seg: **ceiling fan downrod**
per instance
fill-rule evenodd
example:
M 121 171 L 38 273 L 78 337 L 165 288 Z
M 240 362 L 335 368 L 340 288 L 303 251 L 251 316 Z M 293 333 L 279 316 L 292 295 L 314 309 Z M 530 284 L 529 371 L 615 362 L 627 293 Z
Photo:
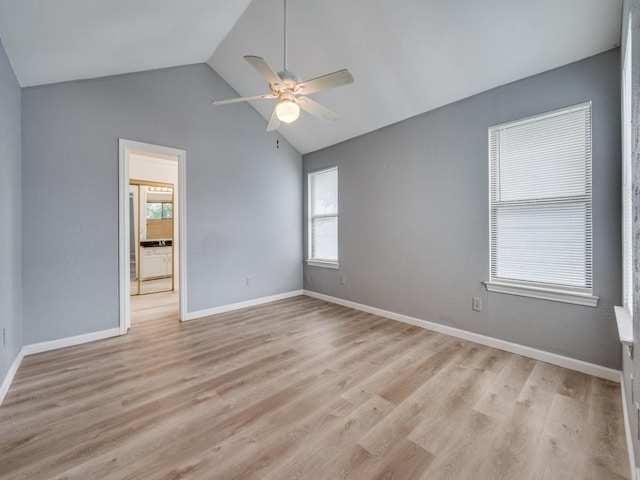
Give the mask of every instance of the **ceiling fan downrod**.
M 284 0 L 284 60 L 283 62 L 284 66 L 283 70 L 287 72 L 287 0 Z

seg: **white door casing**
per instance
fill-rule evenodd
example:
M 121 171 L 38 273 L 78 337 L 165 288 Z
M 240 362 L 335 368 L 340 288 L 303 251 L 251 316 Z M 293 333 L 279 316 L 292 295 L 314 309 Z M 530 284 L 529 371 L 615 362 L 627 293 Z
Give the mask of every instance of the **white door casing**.
M 165 156 L 176 157 L 178 161 L 178 185 L 179 247 L 178 251 L 180 287 L 179 285 L 180 320 L 184 321 L 187 317 L 187 274 L 186 247 L 187 243 L 186 224 L 186 154 L 184 150 L 123 139 L 119 139 L 119 300 L 119 322 L 120 334 L 126 334 L 131 324 L 130 299 L 130 267 L 128 246 L 130 231 L 129 194 L 129 157 L 131 153 L 155 154 Z

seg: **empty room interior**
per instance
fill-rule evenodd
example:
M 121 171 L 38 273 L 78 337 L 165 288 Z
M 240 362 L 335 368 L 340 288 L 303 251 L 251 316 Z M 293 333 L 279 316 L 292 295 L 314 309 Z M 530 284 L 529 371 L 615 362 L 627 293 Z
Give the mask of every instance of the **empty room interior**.
M 442 1 L 183 0 L 77 1 L 0 0 L 0 302 L 0 479 L 519 479 L 640 479 L 640 289 L 640 0 Z

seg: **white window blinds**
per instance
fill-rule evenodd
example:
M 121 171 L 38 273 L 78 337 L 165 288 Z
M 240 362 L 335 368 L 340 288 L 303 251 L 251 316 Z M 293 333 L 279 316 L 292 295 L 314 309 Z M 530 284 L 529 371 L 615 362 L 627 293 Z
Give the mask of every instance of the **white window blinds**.
M 490 221 L 491 281 L 539 288 L 577 292 L 590 295 L 592 291 L 592 242 L 591 105 L 588 103 L 537 117 L 490 128 Z
M 338 171 L 335 167 L 330 169 L 309 174 L 308 192 L 309 196 L 309 259 L 324 262 L 338 262 Z

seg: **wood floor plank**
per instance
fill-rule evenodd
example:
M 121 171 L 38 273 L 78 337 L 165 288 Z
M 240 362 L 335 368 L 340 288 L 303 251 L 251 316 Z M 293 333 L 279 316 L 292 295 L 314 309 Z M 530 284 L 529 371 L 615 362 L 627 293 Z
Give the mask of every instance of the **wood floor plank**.
M 483 394 L 495 379 L 495 374 L 477 369 L 456 368 L 455 373 L 453 388 L 445 388 L 439 389 L 440 395 L 434 398 L 428 411 L 423 414 L 420 421 L 412 431 L 408 438 L 416 443 L 426 450 L 435 455 L 450 448 L 451 443 L 457 441 L 458 433 L 467 420 L 474 418 L 472 407 Z
M 444 345 L 413 368 L 407 371 L 381 391 L 379 395 L 393 403 L 399 404 L 425 383 L 430 378 L 440 370 L 446 367 L 449 363 L 454 362 L 466 346 L 464 342 L 458 340 L 450 337 Z
M 367 400 L 374 394 L 378 394 L 390 384 L 395 381 L 409 370 L 413 368 L 420 358 L 423 358 L 425 349 L 436 347 L 438 340 L 438 335 L 420 328 L 421 331 L 416 331 L 412 338 L 408 339 L 404 342 L 404 348 L 402 353 L 397 356 L 390 362 L 383 366 L 370 376 L 352 387 L 352 388 L 344 392 L 343 397 L 357 404 Z
M 0 479 L 144 480 L 171 479 L 253 480 L 297 478 L 371 480 L 512 478 L 523 479 L 629 479 L 619 385 L 565 369 L 312 298 L 302 296 L 183 323 L 178 322 L 178 293 L 169 292 L 132 298 L 133 325 L 128 335 L 26 357 L 0 409 Z
M 354 405 L 343 399 L 338 399 L 333 404 L 317 406 L 318 395 L 314 392 L 313 397 L 308 397 L 292 407 L 293 412 L 286 421 L 278 421 L 275 417 L 265 421 L 244 435 L 231 437 L 212 447 L 219 455 L 210 455 L 211 449 L 202 453 L 199 465 L 206 471 L 214 472 L 210 478 L 231 480 L 238 478 L 247 479 L 260 479 L 300 448 L 327 429 L 335 428 L 343 418 L 355 409 Z M 193 479 L 199 478 L 194 474 Z
M 503 414 L 508 420 L 503 419 L 499 434 L 499 440 L 491 445 L 483 467 L 478 472 L 480 478 L 527 478 L 531 469 L 530 460 L 535 456 L 555 393 L 557 387 L 561 380 L 564 369 L 537 361 L 515 402 L 504 410 Z
M 458 375 L 460 371 L 468 371 L 457 367 L 456 363 L 452 361 L 441 368 L 430 377 L 422 386 L 403 401 L 380 424 L 376 426 L 364 436 L 358 440 L 359 444 L 373 454 L 378 455 L 389 450 L 398 439 L 405 438 L 412 439 L 413 431 L 428 417 L 439 417 L 438 406 L 446 402 L 439 400 L 446 396 L 457 387 Z M 470 346 L 466 342 L 463 346 Z M 463 350 L 457 353 L 463 353 Z
M 325 473 L 328 468 L 335 468 L 336 464 L 343 465 L 350 460 L 349 447 L 355 445 L 357 439 L 375 425 L 393 409 L 393 404 L 378 396 L 374 396 L 366 402 L 358 407 L 339 424 L 317 436 L 313 444 L 309 449 L 299 450 L 288 460 L 264 477 L 266 479 L 274 480 L 286 478 L 324 478 Z
M 496 432 L 499 425 L 497 421 L 479 412 L 473 411 L 459 423 L 452 436 L 448 431 L 447 440 L 439 449 L 428 469 L 421 478 L 427 480 L 479 479 L 484 477 L 479 476 L 478 472 L 485 462 L 489 446 L 500 440 Z M 437 431 L 433 435 L 437 437 Z
M 513 402 L 515 402 L 536 364 L 534 360 L 516 355 L 511 355 L 508 363 L 490 387 L 474 406 L 475 410 L 489 416 L 496 418 L 501 418 L 510 409 Z
M 530 472 L 530 478 L 552 479 L 556 478 L 569 479 L 577 479 L 582 478 L 582 469 L 584 462 L 584 455 L 587 445 L 581 432 L 583 426 L 587 424 L 589 406 L 560 394 L 555 394 L 553 400 L 541 438 L 535 456 L 541 460 L 535 464 Z
M 628 458 L 626 454 L 621 399 L 619 393 L 619 385 L 606 380 L 592 378 L 589 396 L 589 407 L 588 424 L 592 426 L 588 440 L 588 455 L 585 461 L 584 470 L 585 474 L 596 465 L 601 469 L 620 476 L 626 475 L 629 470 Z
M 327 467 L 322 478 L 359 479 L 412 480 L 420 478 L 433 460 L 433 455 L 406 439 L 398 439 L 390 450 L 381 455 L 373 455 L 365 449 L 357 445 L 351 447 L 344 452 L 340 459 Z

